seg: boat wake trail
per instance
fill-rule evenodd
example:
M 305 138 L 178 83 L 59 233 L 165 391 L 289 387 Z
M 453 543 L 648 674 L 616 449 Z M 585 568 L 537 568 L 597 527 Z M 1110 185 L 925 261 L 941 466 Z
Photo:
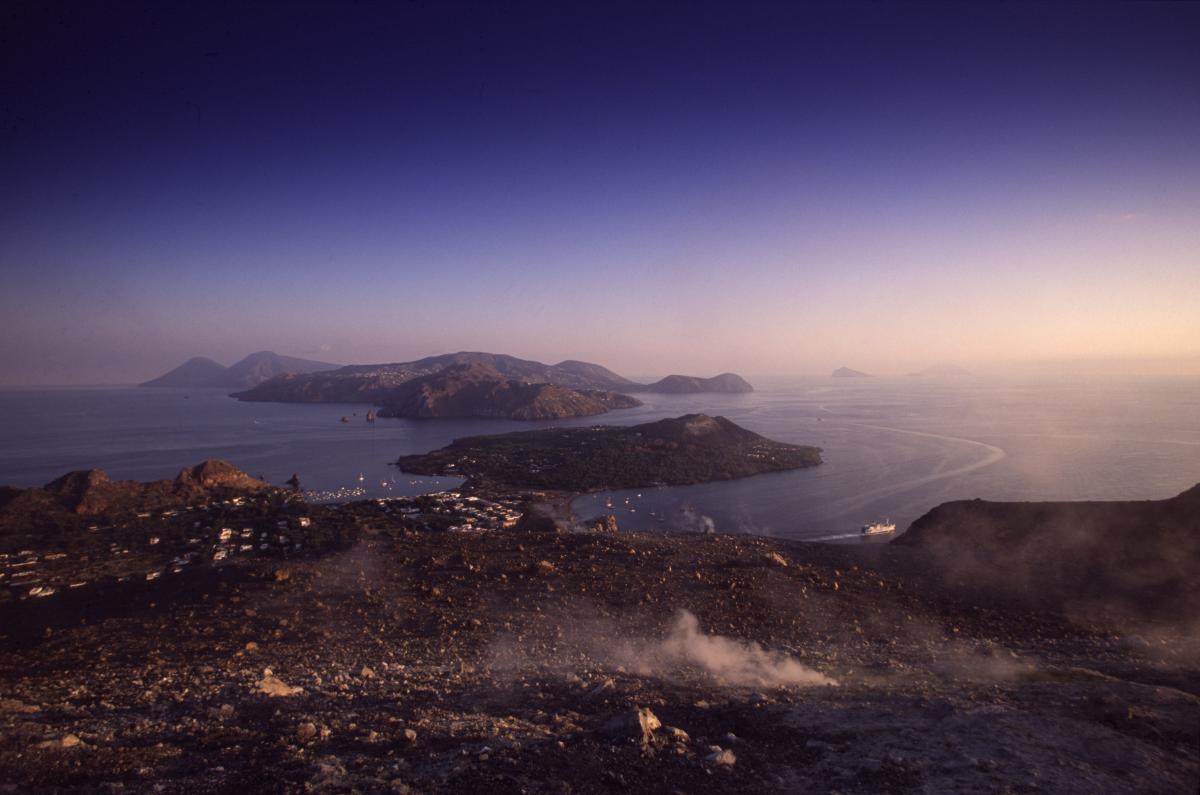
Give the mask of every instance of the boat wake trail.
M 937 481 L 957 477 L 994 464 L 1007 456 L 1006 451 L 996 446 L 970 439 L 922 431 L 858 423 L 845 423 L 847 426 L 934 439 L 980 448 L 985 453 L 980 459 L 948 469 L 941 469 L 918 477 L 896 482 L 859 492 L 853 496 L 831 506 L 835 511 L 846 513 L 857 511 L 873 500 L 906 492 Z

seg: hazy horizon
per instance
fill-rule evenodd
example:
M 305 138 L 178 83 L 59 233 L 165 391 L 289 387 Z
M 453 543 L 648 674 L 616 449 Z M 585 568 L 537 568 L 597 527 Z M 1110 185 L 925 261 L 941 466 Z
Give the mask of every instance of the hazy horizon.
M 567 358 L 597 362 L 623 374 L 825 375 L 839 365 L 887 376 L 950 362 L 981 373 L 1080 371 L 1200 375 L 1200 55 L 1195 47 L 1200 11 L 1196 4 L 555 6 L 520 5 L 160 7 L 14 6 L 5 35 L 0 161 L 7 187 L 1 207 L 0 385 L 137 383 L 201 354 L 228 365 L 255 349 L 345 364 L 399 361 L 459 350 L 489 350 L 552 363 Z
M 947 366 L 962 367 L 970 378 L 1042 379 L 1065 378 L 1158 378 L 1167 377 L 1200 378 L 1200 356 L 1173 358 L 1048 360 L 1019 362 L 1004 361 L 977 363 L 973 366 L 955 362 L 917 363 L 907 369 L 893 365 L 872 369 L 843 364 L 832 364 L 822 369 L 797 370 L 792 372 L 739 370 L 735 367 L 722 370 L 686 371 L 684 367 L 669 371 L 644 372 L 618 367 L 604 361 L 592 361 L 634 381 L 647 382 L 673 374 L 707 377 L 723 372 L 734 372 L 756 382 L 793 379 L 817 379 L 830 377 L 834 369 L 846 366 L 878 379 L 906 378 L 928 368 Z M 134 386 L 168 372 L 187 360 L 177 360 L 156 370 L 147 370 L 144 374 L 124 380 L 95 380 L 33 381 L 18 383 L 0 382 L 0 388 Z M 285 351 L 271 351 L 279 355 L 307 358 L 343 366 L 354 365 L 397 363 L 461 351 L 440 350 L 411 356 L 397 356 L 368 360 L 330 362 L 317 355 L 301 356 Z M 506 354 L 551 364 L 578 357 L 564 356 L 540 358 L 499 350 L 485 351 L 475 348 L 478 352 Z M 233 365 L 245 356 L 219 358 L 198 354 L 195 358 L 206 358 L 225 366 Z M 935 379 L 955 379 L 960 376 L 930 375 Z

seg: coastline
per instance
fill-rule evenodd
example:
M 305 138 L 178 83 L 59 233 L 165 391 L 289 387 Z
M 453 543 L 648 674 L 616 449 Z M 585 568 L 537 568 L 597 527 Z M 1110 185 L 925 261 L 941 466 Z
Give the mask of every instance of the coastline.
M 767 381 L 757 392 L 739 396 L 646 397 L 647 406 L 622 412 L 620 422 L 635 424 L 683 410 L 715 411 L 773 438 L 817 444 L 826 450 L 821 468 L 702 487 L 676 487 L 676 505 L 690 504 L 723 527 L 787 536 L 794 529 L 811 536 L 829 535 L 884 517 L 904 526 L 943 501 L 960 498 L 1068 500 L 1166 498 L 1192 484 L 1182 476 L 1198 470 L 1194 381 L 1049 381 L 1057 395 L 1055 404 L 1024 399 L 1044 383 L 977 378 L 969 384 L 895 379 L 866 384 L 837 384 L 826 378 Z M 215 454 L 280 484 L 298 470 L 305 488 L 328 492 L 365 486 L 365 497 L 408 495 L 430 488 L 396 476 L 387 461 L 400 453 L 432 450 L 458 437 L 522 429 L 510 421 L 362 422 L 362 406 L 242 403 L 220 391 L 133 389 L 93 392 L 69 390 L 32 396 L 0 391 L 0 443 L 7 453 L 0 465 L 0 483 L 44 484 L 68 469 L 101 465 L 116 476 L 144 480 L 172 475 L 179 463 Z M 860 422 L 985 441 L 1007 451 L 1006 459 L 956 477 L 913 486 L 912 481 L 979 461 L 985 452 L 957 443 L 855 427 Z M 901 423 L 891 405 L 929 405 L 937 417 L 924 410 Z M 1047 483 L 1047 461 L 1073 477 Z M 674 512 L 665 498 L 645 507 L 663 515 Z M 632 528 L 647 512 L 640 506 L 622 525 Z M 577 427 L 595 419 L 553 423 L 555 427 Z M 1094 413 L 1099 403 L 1121 408 L 1120 412 Z M 357 410 L 358 421 L 347 426 L 337 420 Z M 1035 427 L 1052 427 L 1053 435 L 1029 433 Z M 1155 417 L 1154 428 L 1145 428 L 1145 417 Z M 978 429 L 986 418 L 987 435 Z

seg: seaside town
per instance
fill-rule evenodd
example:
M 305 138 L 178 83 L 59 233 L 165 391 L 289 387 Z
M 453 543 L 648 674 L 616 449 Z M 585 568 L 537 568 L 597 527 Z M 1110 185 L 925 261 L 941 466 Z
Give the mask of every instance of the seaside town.
M 388 532 L 431 530 L 466 533 L 513 528 L 523 516 L 523 495 L 517 494 L 488 499 L 454 490 L 412 497 L 389 497 L 339 504 L 320 505 L 292 498 L 280 510 L 277 493 L 234 497 L 208 504 L 186 506 L 176 509 L 131 514 L 116 523 L 86 524 L 86 533 L 68 539 L 59 547 L 5 549 L 0 552 L 0 603 L 50 597 L 62 591 L 75 591 L 101 580 L 123 583 L 139 580 L 150 582 L 205 566 L 221 567 L 248 557 L 289 559 L 349 540 L 349 531 L 369 530 L 373 519 Z

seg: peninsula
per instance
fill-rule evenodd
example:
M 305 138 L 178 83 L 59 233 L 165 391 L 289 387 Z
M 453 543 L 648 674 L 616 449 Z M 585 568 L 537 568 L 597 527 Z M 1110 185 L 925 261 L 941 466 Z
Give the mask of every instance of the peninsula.
M 563 428 L 463 438 L 429 454 L 401 456 L 396 463 L 405 472 L 428 475 L 456 474 L 467 478 L 467 488 L 532 488 L 575 492 L 666 485 L 686 485 L 820 465 L 820 448 L 775 442 L 741 427 L 723 417 L 692 414 L 629 427 L 597 426 L 582 428 Z

